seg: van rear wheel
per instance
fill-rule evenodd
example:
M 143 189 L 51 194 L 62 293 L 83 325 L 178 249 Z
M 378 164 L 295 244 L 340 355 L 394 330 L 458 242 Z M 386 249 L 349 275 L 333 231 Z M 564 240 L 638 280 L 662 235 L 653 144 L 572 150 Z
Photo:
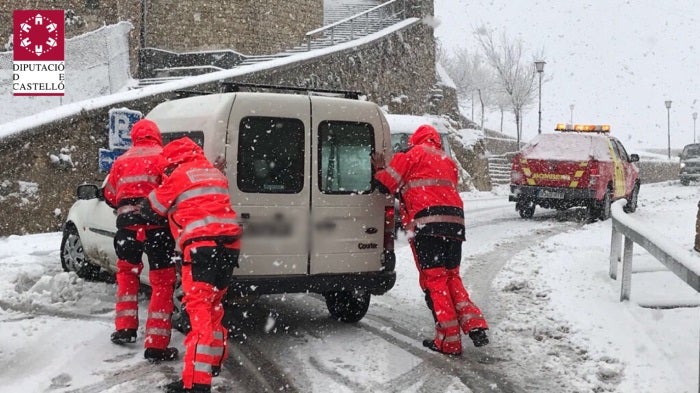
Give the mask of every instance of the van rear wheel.
M 324 295 L 327 307 L 332 317 L 340 321 L 348 323 L 354 323 L 359 321 L 364 317 L 368 310 L 371 296 L 367 291 L 339 291 L 326 293 Z

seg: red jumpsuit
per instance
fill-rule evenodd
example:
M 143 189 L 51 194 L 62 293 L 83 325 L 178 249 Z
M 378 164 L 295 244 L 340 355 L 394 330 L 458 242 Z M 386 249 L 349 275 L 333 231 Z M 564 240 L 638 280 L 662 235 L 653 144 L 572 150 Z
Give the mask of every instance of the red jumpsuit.
M 171 231 L 183 253 L 182 286 L 185 294 L 183 302 L 191 324 L 191 329 L 187 334 L 185 341 L 186 350 L 182 380 L 169 385 L 166 391 L 177 392 L 193 389 L 207 392 L 211 387 L 212 370 L 220 367 L 226 355 L 227 330 L 221 323 L 224 313 L 222 302 L 227 290 L 234 268 L 238 266 L 241 230 L 237 222 L 236 214 L 230 203 L 228 182 L 226 176 L 208 161 L 201 148 L 185 136 L 170 143 L 163 148 L 163 155 L 171 166 L 166 172 L 174 168 L 160 186 L 147 197 L 151 208 L 155 213 L 168 216 Z
M 139 276 L 143 267 L 142 254 L 147 253 L 150 268 L 149 275 L 152 291 L 146 324 L 146 336 L 144 344 L 147 349 L 165 350 L 170 342 L 171 330 L 171 316 L 173 309 L 173 292 L 176 279 L 176 268 L 173 260 L 174 242 L 166 226 L 149 222 L 139 214 L 139 204 L 159 185 L 166 162 L 160 154 L 162 150 L 162 143 L 160 131 L 155 123 L 149 120 L 143 119 L 134 124 L 131 131 L 132 147 L 114 161 L 103 191 L 106 203 L 117 210 L 117 232 L 114 239 L 114 245 L 117 256 L 117 282 L 115 334 L 127 333 L 123 340 L 112 338 L 115 343 L 133 342 L 136 337 L 136 330 L 139 324 L 137 298 L 139 286 Z
M 375 176 L 380 190 L 393 195 L 398 193 L 402 206 L 402 219 L 404 227 L 415 234 L 410 241 L 419 275 L 419 283 L 426 296 L 426 300 L 436 322 L 436 333 L 434 340 L 423 344 L 437 351 L 454 355 L 462 353 L 460 330 L 471 336 L 478 333 L 485 339 L 485 331 L 488 326 L 480 310 L 470 299 L 459 274 L 461 258 L 461 245 L 465 238 L 463 203 L 457 191 L 458 178 L 456 164 L 442 149 L 439 134 L 432 126 L 424 125 L 418 128 L 409 140 L 410 149 L 395 154 L 387 168 L 379 170 Z M 474 340 L 476 345 L 484 345 L 483 341 Z

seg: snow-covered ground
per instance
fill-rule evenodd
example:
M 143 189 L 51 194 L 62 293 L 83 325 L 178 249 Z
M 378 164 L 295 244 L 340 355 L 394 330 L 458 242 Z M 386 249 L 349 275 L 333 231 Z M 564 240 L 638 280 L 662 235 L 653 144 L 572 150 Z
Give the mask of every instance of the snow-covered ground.
M 486 193 L 464 193 L 468 224 L 468 241 L 464 244 L 462 272 L 466 284 L 491 323 L 491 345 L 476 350 L 465 338 L 465 355 L 460 359 L 449 359 L 422 349 L 419 339 L 430 335 L 432 321 L 419 290 L 415 269 L 405 237 L 397 240 L 397 284 L 387 295 L 374 297 L 367 317 L 355 325 L 345 325 L 329 319 L 322 300 L 313 295 L 297 294 L 264 298 L 248 313 L 240 314 L 243 338 L 232 343 L 232 362 L 214 382 L 216 392 L 276 390 L 310 392 L 475 392 L 490 391 L 529 392 L 698 392 L 699 308 L 653 309 L 640 306 L 654 304 L 700 305 L 700 297 L 642 249 L 636 246 L 631 302 L 619 302 L 619 282 L 607 277 L 611 222 L 584 223 L 579 210 L 561 212 L 538 210 L 532 220 L 521 220 L 507 199 L 507 189 Z M 61 270 L 59 254 L 60 233 L 50 233 L 0 239 L 0 392 L 21 393 L 46 392 L 158 392 L 158 386 L 178 376 L 182 363 L 151 365 L 142 360 L 142 340 L 132 347 L 113 346 L 108 338 L 112 328 L 114 283 L 87 282 Z M 692 253 L 698 187 L 668 183 L 643 185 L 637 217 L 658 233 L 661 240 L 678 243 L 679 252 Z M 0 116 L 0 138 L 90 108 L 105 107 L 161 91 L 271 67 L 347 48 L 351 44 L 241 69 L 73 103 L 42 114 L 5 123 L 10 118 Z M 173 344 L 182 349 L 182 334 L 173 332 Z M 552 62 L 546 72 L 555 74 Z
M 631 302 L 619 302 L 619 282 L 608 278 L 611 221 L 586 223 L 576 209 L 565 212 L 539 209 L 532 220 L 521 220 L 507 199 L 505 188 L 487 193 L 465 193 L 469 239 L 464 246 L 462 271 L 465 282 L 491 322 L 491 345 L 477 350 L 465 339 L 465 355 L 456 361 L 420 348 L 418 337 L 429 336 L 431 320 L 416 282 L 416 273 L 405 238 L 397 242 L 397 284 L 387 295 L 374 297 L 367 318 L 354 326 L 331 321 L 320 299 L 312 295 L 295 294 L 261 299 L 264 317 L 245 329 L 246 339 L 232 345 L 235 364 L 215 380 L 215 392 L 254 391 L 263 382 L 243 383 L 250 362 L 261 365 L 246 350 L 257 344 L 269 379 L 281 378 L 294 384 L 288 391 L 336 392 L 479 392 L 483 391 L 640 392 L 670 393 L 698 391 L 698 352 L 700 317 L 698 308 L 652 309 L 639 306 L 647 304 L 700 305 L 700 297 L 642 249 L 636 246 Z M 113 346 L 108 338 L 112 328 L 114 283 L 87 282 L 61 270 L 59 255 L 60 233 L 0 238 L 0 386 L 1 392 L 158 392 L 157 386 L 177 377 L 182 363 L 151 365 L 142 359 L 141 340 L 133 347 Z M 634 216 L 648 224 L 664 242 L 675 242 L 681 252 L 692 253 L 698 187 L 669 182 L 642 186 L 640 206 Z M 477 379 L 485 373 L 502 376 L 480 388 Z M 173 343 L 182 349 L 182 334 L 174 332 Z

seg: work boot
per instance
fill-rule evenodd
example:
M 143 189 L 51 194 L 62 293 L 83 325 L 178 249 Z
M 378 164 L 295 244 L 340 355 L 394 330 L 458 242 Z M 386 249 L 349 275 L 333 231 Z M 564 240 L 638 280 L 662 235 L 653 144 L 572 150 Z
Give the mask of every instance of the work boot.
M 164 386 L 163 389 L 165 393 L 211 393 L 211 386 L 202 384 L 193 384 L 193 387 L 190 389 L 186 389 L 182 380 L 178 380 Z
M 452 356 L 461 356 L 462 352 L 461 349 L 458 351 L 444 351 L 446 350 L 440 348 L 435 344 L 434 340 L 429 339 L 425 339 L 424 341 L 423 339 L 423 346 L 433 351 Z
M 150 348 L 146 348 L 144 354 L 144 358 L 148 360 L 153 362 L 158 361 L 169 361 L 177 359 L 179 353 L 177 348 L 169 347 L 164 349 Z
M 122 329 L 116 331 L 111 334 L 111 341 L 115 344 L 119 345 L 123 345 L 129 343 L 133 343 L 136 341 L 137 333 L 137 329 Z
M 468 334 L 470 338 L 473 342 L 475 347 L 480 347 L 488 344 L 489 340 L 486 333 L 486 329 L 478 328 L 470 330 Z

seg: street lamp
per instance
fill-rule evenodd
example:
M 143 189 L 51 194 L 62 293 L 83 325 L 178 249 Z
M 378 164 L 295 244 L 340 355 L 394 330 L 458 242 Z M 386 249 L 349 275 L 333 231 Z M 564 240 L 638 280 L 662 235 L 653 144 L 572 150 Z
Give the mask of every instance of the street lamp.
M 697 112 L 693 112 L 692 115 L 692 116 L 694 123 L 693 131 L 694 133 L 693 143 L 696 143 L 696 122 L 698 114 Z
M 668 155 L 668 159 L 670 160 L 671 155 L 670 154 L 670 110 L 672 102 L 671 100 L 665 100 L 665 105 L 667 109 L 667 120 L 668 140 L 668 151 L 667 149 Z
M 544 65 L 547 63 L 544 61 L 535 61 L 536 71 L 538 72 L 539 76 L 539 109 L 538 114 L 539 112 L 538 129 L 538 134 L 541 134 L 541 115 L 542 111 L 541 108 L 541 92 L 542 78 L 542 74 L 544 70 Z
M 574 104 L 570 104 L 571 117 L 570 118 L 570 124 L 573 124 L 573 118 Z

